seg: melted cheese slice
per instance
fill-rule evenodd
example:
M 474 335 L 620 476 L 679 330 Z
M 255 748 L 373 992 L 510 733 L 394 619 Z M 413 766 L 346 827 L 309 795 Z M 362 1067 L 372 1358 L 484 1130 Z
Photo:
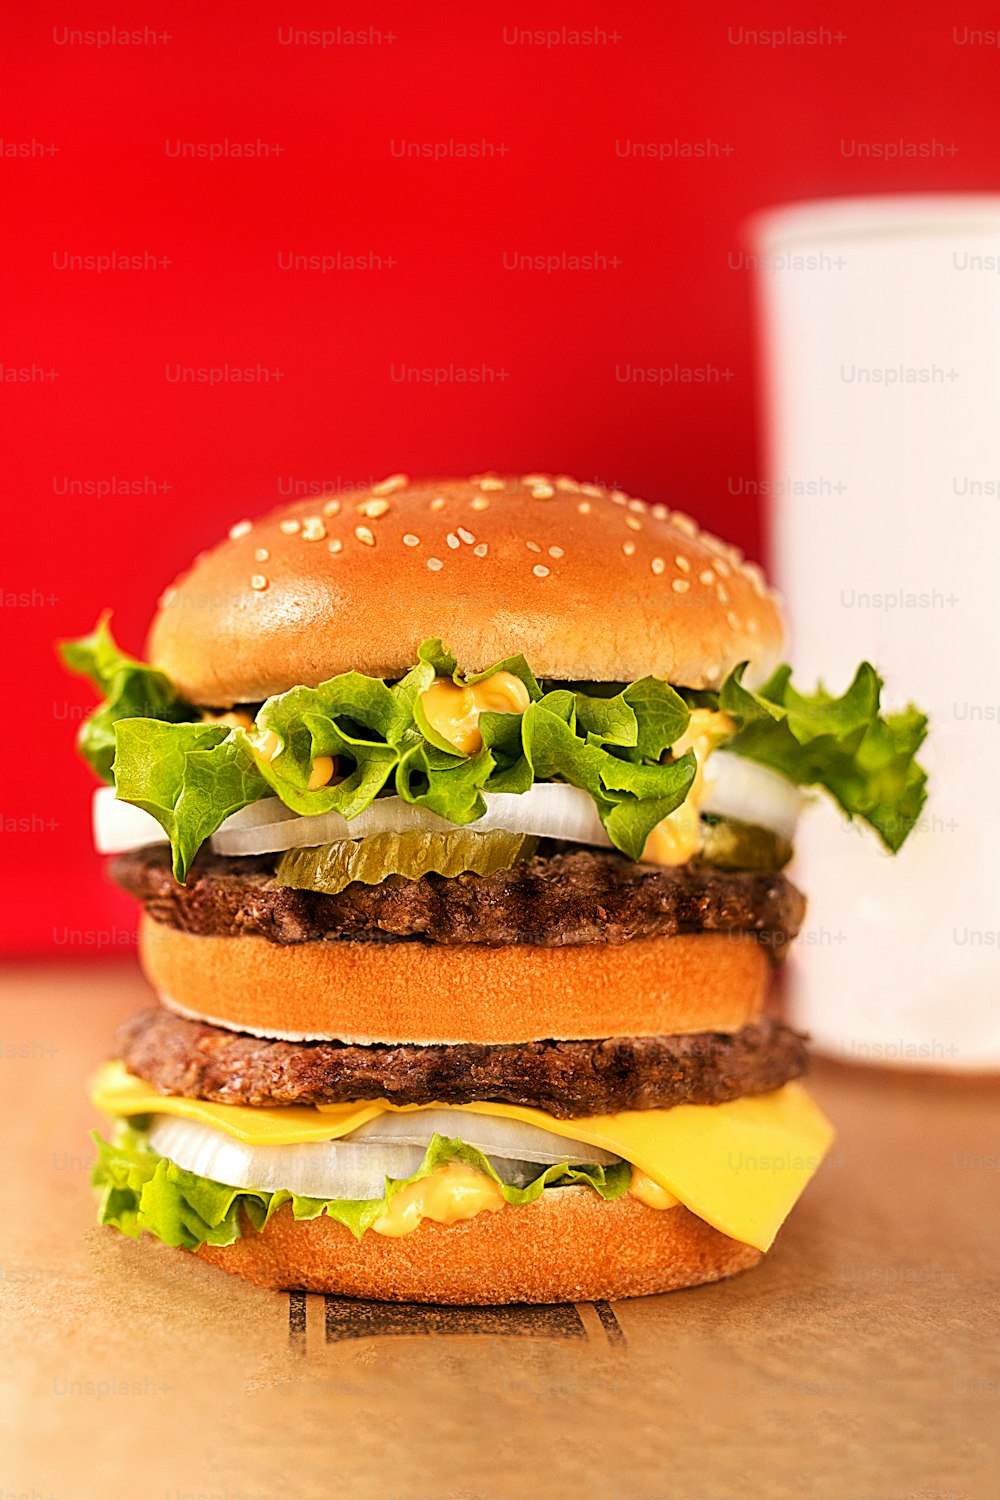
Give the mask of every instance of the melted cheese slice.
M 388 1106 L 380 1101 L 329 1105 L 319 1108 L 311 1106 L 286 1106 L 266 1108 L 214 1103 L 185 1097 L 166 1096 L 127 1070 L 122 1062 L 116 1060 L 103 1065 L 91 1082 L 91 1101 L 98 1109 L 110 1115 L 167 1114 L 213 1126 L 250 1145 L 278 1145 L 337 1139 L 383 1113 Z
M 792 1082 L 773 1092 L 716 1105 L 689 1105 L 560 1120 L 540 1110 L 503 1104 L 433 1105 L 461 1114 L 475 1114 L 526 1121 L 569 1139 L 604 1148 L 623 1158 L 702 1219 L 732 1238 L 767 1251 L 787 1214 L 818 1167 L 834 1136 L 829 1122 L 801 1085 Z M 276 1145 L 341 1138 L 383 1112 L 419 1112 L 420 1106 L 396 1106 L 386 1102 L 264 1108 L 219 1104 L 162 1094 L 128 1072 L 121 1062 L 109 1062 L 95 1075 L 91 1098 L 96 1107 L 111 1115 L 170 1114 L 212 1125 L 251 1145 Z

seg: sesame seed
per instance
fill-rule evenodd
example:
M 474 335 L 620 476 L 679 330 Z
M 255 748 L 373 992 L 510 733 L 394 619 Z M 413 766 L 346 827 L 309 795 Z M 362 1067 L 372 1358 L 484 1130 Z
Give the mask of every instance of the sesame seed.
M 333 538 L 328 543 L 328 549 L 331 554 L 337 554 L 341 552 L 343 544 L 339 538 Z
M 538 499 L 545 499 L 552 498 L 555 493 L 555 488 L 550 484 L 539 484 L 532 488 L 531 493 L 533 498 Z
M 625 522 L 628 527 L 635 531 L 640 531 L 642 528 L 642 523 L 638 518 L 633 515 L 630 515 L 625 517 Z
M 715 581 L 715 575 L 711 569 L 704 569 L 699 575 L 699 581 L 704 585 L 712 585 Z
M 740 622 L 738 617 L 733 610 L 728 610 L 726 617 L 727 622 L 733 630 L 738 630 L 740 627 Z
M 594 498 L 599 498 L 603 493 L 602 488 L 598 485 L 591 483 L 582 483 L 579 487 L 581 493 Z
M 756 635 L 759 628 L 757 619 L 752 617 L 747 621 L 747 627 L 750 633 Z
M 375 537 L 372 531 L 368 528 L 364 526 L 357 526 L 354 533 L 357 539 L 364 545 L 373 547 L 375 544 Z
M 717 588 L 717 595 L 719 602 L 726 606 L 729 603 L 730 597 L 725 587 L 720 583 Z
M 622 544 L 622 550 L 625 555 L 630 557 L 633 556 L 636 550 L 636 545 L 633 541 L 629 540 Z
M 228 535 L 231 540 L 237 540 L 249 533 L 252 528 L 252 523 L 248 520 L 241 520 L 230 528 Z
M 542 565 L 535 565 L 532 569 L 534 576 L 541 578 L 549 576 L 550 570 L 546 567 Z
M 279 528 L 284 535 L 295 535 L 300 529 L 300 522 L 296 519 L 284 519 L 279 524 Z
M 564 557 L 564 549 L 558 546 L 549 546 L 548 553 L 551 558 L 558 559 Z
M 654 518 L 661 521 L 666 521 L 669 516 L 669 511 L 667 506 L 661 503 L 652 506 L 651 513 Z
M 538 543 L 533 541 L 528 541 L 526 544 L 528 549 L 534 553 L 541 553 L 542 549 Z
M 485 496 L 476 496 L 471 502 L 470 508 L 474 511 L 481 512 L 488 509 L 490 502 Z
M 255 550 L 255 560 L 259 562 L 266 562 L 269 558 L 270 554 L 268 549 L 262 547 Z
M 578 513 L 585 516 L 591 514 L 592 510 L 591 502 L 585 500 L 579 503 L 577 507 Z
M 672 585 L 673 591 L 679 594 L 683 594 L 689 590 L 691 584 L 685 579 L 679 578 L 673 580 Z
M 420 542 L 419 537 L 411 533 L 406 533 L 402 538 L 404 545 L 411 547 L 418 546 Z
M 713 664 L 705 668 L 704 676 L 709 683 L 717 680 L 720 674 L 720 668 Z
M 472 545 L 475 541 L 475 536 L 465 528 L 459 527 L 457 530 L 457 534 L 462 541 L 468 545 Z
M 567 491 L 572 492 L 576 491 L 579 487 L 576 481 L 568 475 L 562 475 L 557 478 L 555 482 L 556 489 L 565 492 Z
M 387 500 L 383 499 L 373 499 L 362 503 L 358 508 L 358 513 L 371 518 L 378 518 L 386 514 L 390 508 Z
M 407 487 L 409 480 L 405 474 L 395 474 L 372 486 L 372 494 L 377 496 L 386 495 Z
M 268 586 L 268 580 L 264 575 L 256 574 L 251 576 L 250 583 L 252 588 L 257 591 L 264 591 Z
M 460 548 L 460 542 L 456 534 L 450 532 L 447 535 L 446 539 L 448 546 L 454 550 Z
M 492 492 L 504 490 L 504 481 L 498 477 L 494 476 L 488 476 L 479 481 L 479 487 L 483 490 Z
M 540 473 L 532 473 L 522 476 L 522 483 L 525 487 L 532 488 L 536 486 L 546 486 L 548 483 L 548 476 Z
M 337 499 L 332 499 L 324 503 L 322 510 L 325 516 L 332 517 L 338 515 L 341 509 L 341 502 Z
M 680 512 L 674 512 L 671 518 L 671 522 L 676 529 L 692 537 L 696 537 L 698 533 L 698 529 L 696 524 L 692 518 Z
M 654 574 L 659 575 L 664 572 L 666 565 L 664 559 L 660 557 L 654 557 L 651 561 L 651 568 Z
M 628 493 L 620 489 L 616 489 L 610 492 L 609 497 L 614 504 L 621 505 L 627 505 L 629 501 Z
M 638 499 L 631 499 L 627 501 L 628 509 L 641 514 L 645 512 L 646 508 L 643 502 Z
M 439 559 L 435 557 L 429 557 L 427 560 L 427 568 L 432 571 L 437 571 L 441 570 L 443 566 L 443 562 Z
M 683 573 L 689 573 L 691 566 L 689 559 L 683 555 L 678 555 L 674 557 L 675 564 Z
M 481 558 L 486 556 L 488 552 L 488 545 L 485 543 L 479 543 L 474 548 L 474 555 Z
M 168 587 L 161 595 L 158 602 L 161 607 L 170 607 L 177 595 L 177 589 L 174 587 Z
M 326 529 L 321 516 L 311 516 L 304 519 L 302 526 L 302 539 L 308 541 L 316 541 L 324 539 L 326 535 Z
M 435 497 L 430 504 L 430 508 L 432 512 L 439 512 L 445 507 L 445 501 L 443 497 Z
M 719 558 L 716 562 L 715 567 L 717 572 L 721 577 L 726 578 L 730 576 L 731 570 L 729 566 L 723 559 Z
M 766 593 L 766 582 L 761 569 L 755 563 L 747 563 L 743 570 L 746 577 L 748 577 L 756 593 L 763 597 Z

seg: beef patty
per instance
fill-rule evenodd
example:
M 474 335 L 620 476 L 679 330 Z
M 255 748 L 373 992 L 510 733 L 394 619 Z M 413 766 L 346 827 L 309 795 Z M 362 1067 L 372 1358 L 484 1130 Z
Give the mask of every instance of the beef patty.
M 545 853 L 489 876 L 464 874 L 454 879 L 432 874 L 413 881 L 395 875 L 374 886 L 353 883 L 337 895 L 280 887 L 273 882 L 276 856 L 225 858 L 201 851 L 183 887 L 172 876 L 168 849 L 158 845 L 119 856 L 110 867 L 114 880 L 140 900 L 153 920 L 196 935 L 258 936 L 280 945 L 339 939 L 378 941 L 405 940 L 496 946 L 519 943 L 550 947 L 596 943 L 620 944 L 632 939 L 700 932 L 749 932 L 778 959 L 800 928 L 806 904 L 803 895 L 782 874 L 720 871 L 689 866 L 663 867 L 634 863 L 618 852 L 583 849 Z
M 330 1042 L 294 1043 L 262 1039 L 152 1009 L 126 1021 L 117 1035 L 117 1052 L 129 1070 L 166 1094 L 254 1106 L 330 1103 L 385 1098 L 397 1104 L 499 1102 L 539 1108 L 562 1118 L 689 1104 L 714 1104 L 775 1089 L 805 1071 L 805 1038 L 778 1021 L 766 1020 L 731 1034 L 709 1033 L 648 1037 L 620 1037 L 590 1041 L 543 1041 L 512 1045 L 353 1045 Z

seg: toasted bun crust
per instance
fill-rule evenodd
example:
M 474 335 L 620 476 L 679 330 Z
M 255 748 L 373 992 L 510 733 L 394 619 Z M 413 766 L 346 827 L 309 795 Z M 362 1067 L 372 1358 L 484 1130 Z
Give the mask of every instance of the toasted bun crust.
M 216 707 L 248 702 L 354 669 L 383 679 L 401 677 L 414 663 L 423 638 L 442 636 L 464 671 L 480 671 L 508 655 L 522 652 L 539 678 L 628 682 L 649 674 L 695 688 L 716 687 L 734 665 L 749 658 L 753 677 L 772 668 L 784 640 L 780 610 L 757 568 L 681 514 L 571 479 L 531 476 L 410 482 L 398 475 L 362 493 L 295 502 L 257 521 L 238 521 L 225 541 L 204 555 L 162 596 L 147 648 L 150 657 L 194 703 Z
M 193 936 L 142 916 L 139 953 L 146 976 L 165 1002 L 180 1013 L 233 1029 L 292 1040 L 331 1039 L 357 1043 L 492 1044 L 736 1030 L 759 1019 L 769 978 L 768 956 L 750 935 L 701 934 L 559 948 L 336 942 L 278 946 L 256 937 Z
M 201 1246 L 197 1253 L 207 1261 L 265 1288 L 313 1291 L 380 1300 L 462 1304 L 543 1303 L 613 1299 L 656 1293 L 712 1282 L 756 1265 L 762 1252 L 722 1234 L 681 1206 L 663 1210 L 648 1208 L 629 1196 L 608 1203 L 584 1186 L 548 1191 L 530 1205 L 506 1208 L 447 1226 L 425 1220 L 413 1234 L 391 1240 L 369 1232 L 357 1241 L 345 1227 L 326 1217 L 295 1222 L 289 1204 L 280 1209 L 260 1234 L 244 1223 L 244 1236 L 227 1247 Z

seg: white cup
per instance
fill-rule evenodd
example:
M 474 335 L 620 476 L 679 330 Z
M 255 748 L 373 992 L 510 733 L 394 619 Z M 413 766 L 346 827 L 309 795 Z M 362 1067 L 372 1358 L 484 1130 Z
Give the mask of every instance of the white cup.
M 860 659 L 870 659 L 886 679 L 883 702 L 897 708 L 910 697 L 931 716 L 931 732 L 921 757 L 930 774 L 930 794 L 919 824 L 895 860 L 827 807 L 809 809 L 803 819 L 794 872 L 811 904 L 789 971 L 792 1020 L 812 1034 L 815 1049 L 847 1060 L 937 1069 L 990 1071 L 1000 1068 L 1000 196 L 932 196 L 832 200 L 771 211 L 753 224 L 763 305 L 768 401 L 768 484 L 775 580 L 787 599 L 794 679 L 810 687 L 817 676 L 840 692 Z

